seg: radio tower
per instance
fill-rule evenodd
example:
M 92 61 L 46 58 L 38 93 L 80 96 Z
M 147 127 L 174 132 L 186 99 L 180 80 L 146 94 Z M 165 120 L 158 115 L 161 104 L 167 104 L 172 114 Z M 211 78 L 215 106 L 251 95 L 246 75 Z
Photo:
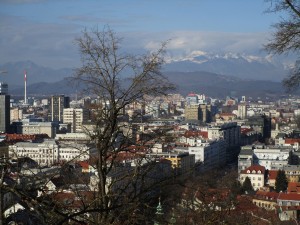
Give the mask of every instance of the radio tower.
M 24 96 L 24 104 L 27 104 L 27 83 L 26 70 L 24 70 L 24 83 L 25 87 Z

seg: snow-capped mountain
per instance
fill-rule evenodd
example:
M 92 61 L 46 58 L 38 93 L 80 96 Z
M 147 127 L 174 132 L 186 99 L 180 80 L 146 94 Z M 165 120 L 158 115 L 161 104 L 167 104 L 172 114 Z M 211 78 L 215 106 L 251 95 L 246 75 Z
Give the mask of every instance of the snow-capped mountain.
M 228 75 L 237 77 L 242 79 L 257 80 L 264 80 L 281 81 L 288 73 L 288 69 L 289 65 L 281 61 L 276 58 L 269 55 L 263 57 L 259 56 L 250 55 L 244 54 L 230 53 L 218 54 L 209 53 L 201 51 L 195 51 L 190 54 L 186 56 L 176 57 L 168 57 L 166 60 L 166 64 L 164 68 L 167 71 L 188 72 L 201 71 L 205 71 L 219 74 L 224 75 Z

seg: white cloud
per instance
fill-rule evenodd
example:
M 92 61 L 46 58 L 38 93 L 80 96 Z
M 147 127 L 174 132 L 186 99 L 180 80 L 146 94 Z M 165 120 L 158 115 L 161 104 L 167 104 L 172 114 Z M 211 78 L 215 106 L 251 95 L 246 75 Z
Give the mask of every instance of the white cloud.
M 72 23 L 62 24 L 40 23 L 35 23 L 27 21 L 22 18 L 10 16 L 1 16 L 0 29 L 0 47 L 1 51 L 0 58 L 0 64 L 10 61 L 31 60 L 39 64 L 55 67 L 76 66 L 79 62 L 79 57 L 76 46 L 74 44 L 74 40 L 76 36 L 80 35 L 80 31 L 85 27 Z M 265 33 L 229 33 L 213 32 L 185 31 L 152 33 L 140 32 L 119 32 L 116 30 L 117 35 L 124 38 L 123 42 L 124 50 L 138 53 L 146 50 L 151 51 L 160 48 L 162 43 L 169 40 L 167 47 L 167 51 L 168 57 L 173 59 L 184 58 L 193 54 L 204 52 L 224 53 L 226 52 L 255 54 L 259 53 L 269 34 Z M 86 21 L 96 19 L 91 17 L 85 17 Z M 66 19 L 76 20 L 81 17 L 73 17 Z

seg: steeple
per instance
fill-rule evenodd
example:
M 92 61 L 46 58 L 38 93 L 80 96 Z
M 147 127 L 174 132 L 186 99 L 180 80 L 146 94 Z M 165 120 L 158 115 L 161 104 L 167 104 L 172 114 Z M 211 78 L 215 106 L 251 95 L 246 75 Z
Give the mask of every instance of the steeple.
M 159 198 L 159 202 L 157 207 L 156 208 L 156 213 L 155 213 L 156 215 L 154 221 L 154 225 L 159 225 L 163 224 L 160 222 L 163 221 L 163 216 L 164 214 L 160 199 L 160 196 Z

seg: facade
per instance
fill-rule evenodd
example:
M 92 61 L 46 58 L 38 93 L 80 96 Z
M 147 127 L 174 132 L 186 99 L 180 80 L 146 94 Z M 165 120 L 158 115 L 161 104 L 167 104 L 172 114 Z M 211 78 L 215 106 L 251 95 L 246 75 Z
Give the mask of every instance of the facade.
M 89 120 L 89 113 L 88 109 L 78 108 L 67 108 L 63 110 L 63 122 L 67 124 L 71 124 L 71 132 L 74 133 L 79 133 L 84 131 L 82 124 Z
M 6 83 L 0 82 L 0 95 L 8 95 L 8 85 Z
M 238 157 L 238 173 L 239 173 L 243 170 L 244 170 L 252 165 L 253 165 L 253 151 L 251 147 L 250 145 L 250 148 L 244 148 L 243 146 Z
M 41 143 L 19 142 L 14 145 L 9 146 L 9 158 L 15 159 L 24 157 L 28 157 L 35 161 L 42 166 L 48 165 L 46 166 L 52 165 L 55 163 L 66 161 L 81 161 L 88 160 L 89 156 L 88 149 L 86 145 L 74 144 L 59 144 L 55 141 L 50 139 Z
M 194 154 L 195 156 L 195 161 L 198 162 L 202 162 L 203 167 L 202 167 L 204 171 L 206 171 L 217 168 L 226 164 L 226 144 L 224 140 L 217 140 L 215 141 L 202 143 L 196 146 L 192 147 L 188 147 L 188 150 L 189 154 Z
M 283 168 L 283 169 L 285 172 L 285 174 L 288 180 L 288 182 L 299 182 L 300 180 L 300 165 L 285 165 Z
M 32 122 L 24 120 L 22 121 L 24 122 L 17 122 L 13 123 L 15 133 L 20 134 L 47 134 L 49 138 L 54 138 L 56 134 L 57 127 L 55 123 L 51 122 Z
M 239 115 L 237 115 L 240 119 L 244 119 L 247 118 L 247 108 L 248 108 L 246 104 L 245 103 L 243 104 L 239 104 L 238 106 L 238 110 L 237 114 Z
M 163 153 L 148 154 L 146 155 L 150 158 L 156 158 L 165 159 L 171 162 L 171 167 L 175 170 L 175 174 L 182 174 L 187 173 L 192 171 L 195 165 L 195 156 L 194 154 L 190 154 L 187 152 L 177 153 L 173 153 L 161 152 Z
M 199 120 L 202 122 L 206 123 L 210 123 L 212 120 L 211 109 L 211 105 L 204 104 L 200 104 L 199 107 Z
M 199 98 L 198 100 L 198 95 L 194 94 L 195 93 L 190 93 L 186 98 L 186 104 L 189 105 L 193 105 L 198 104 Z
M 274 192 L 258 191 L 257 191 L 253 199 L 253 203 L 257 206 L 261 208 L 263 208 L 267 210 L 275 210 L 277 205 L 277 200 L 279 193 Z
M 10 109 L 10 120 L 11 122 L 18 121 L 22 120 L 23 116 L 23 110 L 18 108 L 12 108 L 14 109 Z
M 50 101 L 50 105 L 51 121 L 58 122 L 62 122 L 63 120 L 63 110 L 70 107 L 70 101 L 69 97 L 65 97 L 64 95 L 55 95 L 57 96 L 52 96 Z
M 253 151 L 253 163 L 256 165 L 260 165 L 265 167 L 266 169 L 271 170 L 277 170 L 281 169 L 282 170 L 288 163 L 290 152 L 293 150 L 292 147 L 286 147 L 280 146 L 282 147 L 274 146 L 256 146 Z
M 185 120 L 199 120 L 199 108 L 198 104 L 192 104 L 190 105 L 186 105 L 185 108 Z
M 10 129 L 10 96 L 8 95 L 4 95 L 0 94 L 0 133 L 8 133 Z
M 250 180 L 253 188 L 255 190 L 257 190 L 263 187 L 264 187 L 265 181 L 265 168 L 264 166 L 254 165 L 252 166 L 251 166 L 242 171 L 241 172 L 239 175 L 239 180 L 242 185 L 246 178 L 247 177 L 249 177 Z

